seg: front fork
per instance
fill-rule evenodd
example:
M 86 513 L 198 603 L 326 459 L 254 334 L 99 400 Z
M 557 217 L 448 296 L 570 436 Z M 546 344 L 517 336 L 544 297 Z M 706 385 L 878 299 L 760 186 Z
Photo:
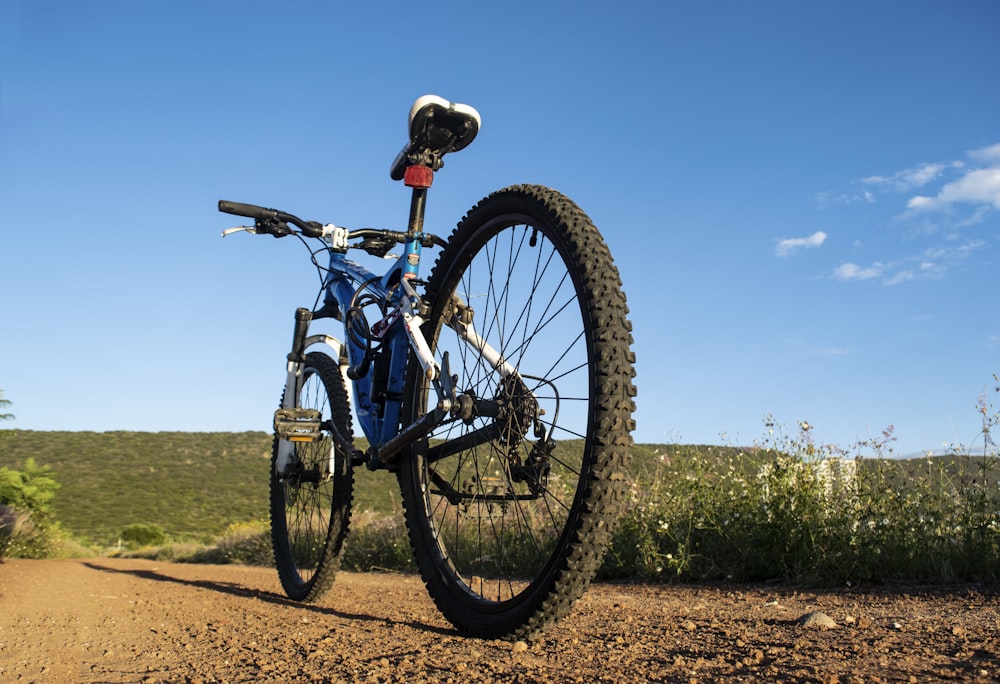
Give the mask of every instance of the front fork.
M 300 308 L 295 311 L 295 325 L 293 334 L 292 351 L 287 355 L 286 378 L 281 407 L 274 415 L 274 429 L 278 441 L 275 462 L 275 472 L 279 475 L 288 474 L 295 452 L 295 443 L 316 441 L 322 416 L 296 406 L 302 387 L 305 356 L 304 351 L 305 340 L 312 314 L 308 309 Z
M 274 429 L 278 439 L 275 463 L 275 472 L 280 475 L 288 475 L 294 460 L 296 444 L 317 442 L 322 439 L 323 429 L 327 428 L 336 443 L 340 444 L 346 454 L 354 456 L 353 446 L 339 432 L 331 417 L 328 425 L 322 425 L 323 415 L 319 410 L 302 408 L 297 405 L 304 381 L 305 351 L 310 345 L 322 342 L 333 347 L 336 340 L 325 335 L 306 337 L 313 314 L 309 309 L 298 308 L 295 313 L 295 324 L 291 351 L 287 357 L 285 386 L 281 408 L 274 414 Z M 328 462 L 319 477 L 323 480 L 335 471 L 336 447 L 331 441 Z

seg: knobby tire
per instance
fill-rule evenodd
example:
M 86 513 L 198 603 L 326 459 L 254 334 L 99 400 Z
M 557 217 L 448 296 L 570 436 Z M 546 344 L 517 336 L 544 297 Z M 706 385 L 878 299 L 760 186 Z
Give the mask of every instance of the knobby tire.
M 528 638 L 567 613 L 595 576 L 622 508 L 632 436 L 635 394 L 631 326 L 620 278 L 605 242 L 586 214 L 564 195 L 543 186 L 523 185 L 502 189 L 479 202 L 459 223 L 435 264 L 425 291 L 431 309 L 423 330 L 440 363 L 447 350 L 458 393 L 493 402 L 494 409 L 448 422 L 414 445 L 404 457 L 398 474 L 408 532 L 422 578 L 439 609 L 462 633 L 485 638 Z M 458 313 L 518 371 L 515 377 L 505 379 L 454 332 Z M 437 399 L 416 363 L 409 363 L 403 417 L 411 422 L 432 408 Z
M 324 595 L 333 583 L 340 564 L 348 531 L 353 491 L 353 473 L 348 456 L 337 449 L 335 472 L 324 478 L 285 477 L 276 472 L 279 440 L 275 434 L 272 452 L 270 483 L 270 509 L 272 545 L 280 582 L 287 595 L 296 601 L 314 602 Z M 304 363 L 302 387 L 294 407 L 320 409 L 324 421 L 333 421 L 342 435 L 351 438 L 351 415 L 345 384 L 337 363 L 322 352 L 309 352 Z M 327 429 L 319 442 L 295 444 L 296 459 L 304 473 L 316 467 L 321 472 L 329 458 L 331 440 Z

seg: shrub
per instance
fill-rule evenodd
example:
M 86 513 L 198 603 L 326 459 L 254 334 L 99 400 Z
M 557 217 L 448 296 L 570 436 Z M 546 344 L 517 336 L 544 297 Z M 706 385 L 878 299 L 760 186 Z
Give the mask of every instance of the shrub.
M 21 470 L 14 470 L 7 467 L 0 467 L 0 504 L 5 504 L 22 511 L 31 513 L 37 523 L 41 523 L 52 515 L 52 500 L 60 486 L 50 473 L 51 469 L 47 466 L 40 466 L 30 457 L 25 460 Z
M 815 582 L 914 580 L 991 580 L 1000 578 L 1000 488 L 996 478 L 1000 467 L 990 433 L 1000 417 L 981 397 L 980 410 L 983 416 L 983 455 L 972 457 L 968 449 L 953 449 L 951 456 L 902 461 L 893 458 L 893 430 L 891 426 L 878 437 L 852 445 L 853 459 L 842 448 L 813 444 L 811 426 L 801 422 L 796 438 L 786 437 L 770 416 L 765 418 L 766 435 L 751 448 L 726 452 L 706 447 L 693 454 L 680 447 L 664 447 L 651 471 L 633 480 L 626 514 L 619 525 L 601 571 L 603 576 L 669 580 L 728 578 L 742 580 L 787 579 Z
M 51 503 L 59 484 L 50 474 L 50 467 L 37 465 L 33 458 L 27 458 L 20 470 L 0 466 L 0 560 L 6 556 L 24 558 L 45 558 L 54 555 L 66 537 L 58 528 L 53 519 Z
M 264 566 L 274 566 L 273 553 L 268 521 L 259 520 L 251 522 L 231 524 L 216 545 L 216 547 L 224 562 Z
M 406 529 L 401 512 L 389 513 L 377 513 L 370 510 L 353 514 L 351 531 L 346 541 L 342 565 L 344 569 L 357 571 L 384 570 L 411 570 L 415 567 Z
M 120 541 L 130 548 L 144 547 L 161 545 L 165 543 L 166 539 L 166 535 L 163 529 L 159 525 L 153 524 L 141 524 L 137 523 L 126 526 L 121 532 L 119 536 Z
M 17 513 L 12 507 L 6 505 L 0 504 L 0 563 L 5 558 L 9 546 L 23 524 L 22 515 Z

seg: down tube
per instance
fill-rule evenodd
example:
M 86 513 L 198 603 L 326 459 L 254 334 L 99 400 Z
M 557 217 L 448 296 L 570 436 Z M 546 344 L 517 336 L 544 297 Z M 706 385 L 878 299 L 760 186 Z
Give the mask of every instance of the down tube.
M 331 266 L 326 285 L 327 295 L 338 302 L 340 311 L 345 312 L 349 309 L 355 294 L 356 283 L 369 281 L 374 276 L 359 265 L 346 259 L 340 253 L 331 257 Z M 364 376 L 352 381 L 355 414 L 362 430 L 369 443 L 377 443 L 379 432 L 376 406 L 372 402 L 372 376 L 370 372 Z M 349 363 L 353 365 L 360 363 L 365 356 L 365 349 L 353 341 L 344 316 L 344 339 Z

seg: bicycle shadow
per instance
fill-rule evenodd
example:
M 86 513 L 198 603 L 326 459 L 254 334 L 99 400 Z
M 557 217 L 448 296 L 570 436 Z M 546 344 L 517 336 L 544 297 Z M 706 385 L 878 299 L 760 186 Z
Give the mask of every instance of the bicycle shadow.
M 346 620 L 365 622 L 377 622 L 397 626 L 404 626 L 440 635 L 455 636 L 457 631 L 416 621 L 404 621 L 370 615 L 347 612 L 328 607 L 294 601 L 285 596 L 271 591 L 251 588 L 236 583 L 186 579 L 169 575 L 157 570 L 115 568 L 85 560 L 82 565 L 90 569 L 106 573 L 130 575 L 142 579 L 158 582 L 166 582 L 203 589 L 242 598 L 256 599 L 267 603 L 294 608 Z

